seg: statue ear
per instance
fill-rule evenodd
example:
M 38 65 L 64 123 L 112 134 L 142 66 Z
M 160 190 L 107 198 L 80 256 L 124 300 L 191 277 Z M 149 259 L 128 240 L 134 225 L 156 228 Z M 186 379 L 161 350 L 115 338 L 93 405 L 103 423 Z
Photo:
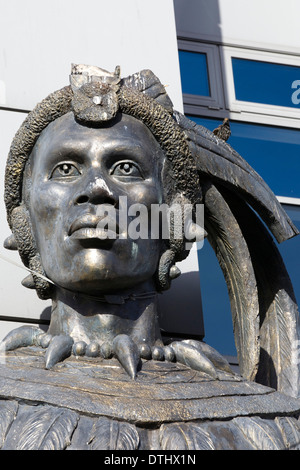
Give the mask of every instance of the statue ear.
M 170 271 L 172 267 L 175 263 L 175 255 L 173 251 L 169 249 L 163 252 L 160 258 L 158 268 L 156 274 L 157 288 L 158 286 L 159 291 L 169 290 L 171 283 Z
M 168 221 L 164 220 L 164 223 L 168 223 L 169 227 L 169 239 L 164 250 L 161 255 L 156 275 L 159 290 L 165 290 L 170 289 L 171 281 L 181 274 L 175 263 L 184 259 L 189 255 L 189 248 L 187 248 L 187 241 L 185 232 L 187 213 L 187 207 L 190 207 L 190 216 L 192 213 L 192 205 L 186 197 L 175 191 L 172 199 L 168 205 L 169 212 L 167 215 Z
M 36 247 L 33 235 L 32 230 L 29 213 L 25 205 L 21 205 L 13 209 L 11 216 L 11 222 L 12 230 L 17 247 L 22 261 L 26 267 L 29 267 L 29 263 L 32 258 L 36 255 Z
M 156 281 L 159 292 L 160 291 L 168 290 L 170 288 L 172 280 L 180 276 L 181 272 L 179 268 L 175 264 L 175 253 L 171 250 L 165 250 L 161 255 L 159 262 L 158 268 L 156 274 Z
M 42 266 L 41 258 L 37 250 L 33 234 L 30 218 L 30 214 L 23 203 L 12 211 L 11 220 L 14 242 L 17 248 L 23 264 L 28 268 L 33 271 L 32 275 L 37 293 L 40 298 L 43 299 L 51 298 L 53 291 L 53 285 L 43 278 L 46 275 Z M 37 275 L 41 273 L 41 276 Z

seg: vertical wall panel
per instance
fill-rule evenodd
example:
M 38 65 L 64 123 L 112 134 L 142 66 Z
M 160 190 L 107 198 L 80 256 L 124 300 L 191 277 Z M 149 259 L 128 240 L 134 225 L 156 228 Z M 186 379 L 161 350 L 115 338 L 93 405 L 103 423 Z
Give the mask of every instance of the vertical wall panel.
M 8 252 L 1 247 L 6 236 L 10 233 L 7 225 L 3 201 L 3 179 L 5 162 L 11 139 L 26 115 L 16 110 L 29 110 L 50 93 L 68 84 L 71 63 L 81 63 L 97 65 L 112 72 L 116 65 L 120 65 L 122 77 L 149 67 L 157 74 L 166 87 L 176 109 L 182 111 L 182 101 L 173 0 L 154 0 L 147 2 L 140 0 L 53 0 L 49 2 L 37 0 L 27 0 L 23 3 L 19 0 L 0 0 L 0 178 L 0 253 L 11 260 L 19 262 L 18 253 Z M 49 302 L 40 301 L 35 292 L 27 290 L 21 284 L 21 280 L 27 275 L 26 271 L 0 259 L 0 295 L 1 307 L 0 316 L 34 319 L 49 318 Z M 200 285 L 196 280 L 193 291 L 194 301 L 193 308 L 189 307 L 188 315 L 201 315 Z M 196 251 L 183 263 L 182 272 L 193 271 L 197 277 L 197 255 Z M 9 328 L 9 323 L 0 321 L 0 340 Z M 178 291 L 181 282 L 179 277 L 174 288 Z
M 0 91 L 1 106 L 29 109 L 51 92 L 68 84 L 71 63 L 80 63 L 96 65 L 112 72 L 116 65 L 120 65 L 122 77 L 146 68 L 151 68 L 166 85 L 177 109 L 181 106 L 180 84 L 175 25 L 172 0 L 154 0 L 150 2 L 141 0 L 56 0 L 49 2 L 37 0 L 0 0 Z

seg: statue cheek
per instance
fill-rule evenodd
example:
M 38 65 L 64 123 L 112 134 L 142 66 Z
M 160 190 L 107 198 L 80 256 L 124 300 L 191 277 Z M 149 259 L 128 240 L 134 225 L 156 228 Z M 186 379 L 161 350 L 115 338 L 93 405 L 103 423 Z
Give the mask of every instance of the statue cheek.
M 43 252 L 45 245 L 47 245 L 49 240 L 53 240 L 58 238 L 59 234 L 63 235 L 62 224 L 65 217 L 64 215 L 68 208 L 68 200 L 65 196 L 64 191 L 57 187 L 44 185 L 43 187 L 32 188 L 30 205 L 29 209 L 30 213 L 30 217 L 35 238 L 40 252 Z
M 127 194 L 128 200 L 128 204 L 140 203 L 144 205 L 148 208 L 150 208 L 152 204 L 158 204 L 162 203 L 162 192 L 158 185 L 154 182 L 149 184 L 135 184 Z
M 70 199 L 71 193 L 70 188 L 48 182 L 48 183 L 36 187 L 32 187 L 30 201 L 31 205 L 30 209 L 33 217 L 37 216 L 41 220 L 46 219 L 49 224 L 51 222 L 51 218 L 58 212 L 63 212 L 70 207 Z

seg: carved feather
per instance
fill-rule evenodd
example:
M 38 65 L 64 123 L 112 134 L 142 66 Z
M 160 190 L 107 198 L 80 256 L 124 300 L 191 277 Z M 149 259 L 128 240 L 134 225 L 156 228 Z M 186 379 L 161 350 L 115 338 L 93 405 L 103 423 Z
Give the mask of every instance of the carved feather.
M 160 429 L 160 444 L 162 450 L 214 450 L 214 445 L 209 433 L 203 430 L 199 425 L 192 423 L 174 423 L 172 424 L 162 425 Z
M 12 443 L 15 450 L 63 450 L 70 444 L 72 435 L 77 424 L 79 417 L 75 412 L 65 409 L 52 407 L 47 405 L 43 405 L 35 407 L 29 407 L 28 411 L 18 416 L 14 424 L 4 447 L 9 449 Z
M 249 380 L 254 380 L 257 372 L 259 359 L 259 307 L 256 280 L 249 251 L 239 225 L 224 197 L 216 187 L 210 184 L 203 184 L 203 191 L 205 206 L 205 226 L 208 233 L 208 239 L 215 252 L 227 284 L 231 306 L 234 335 L 241 372 L 243 376 Z
M 285 450 L 285 445 L 281 434 L 275 423 L 271 420 L 263 419 L 259 417 L 239 417 L 233 419 L 233 423 L 238 426 L 248 441 L 258 450 Z
M 139 436 L 136 428 L 134 425 L 124 422 L 118 422 L 104 417 L 98 419 L 94 425 L 88 442 L 92 450 L 137 450 L 139 445 Z
M 275 422 L 280 430 L 282 434 L 286 447 L 290 450 L 300 450 L 300 428 L 297 419 L 292 417 L 276 417 Z
M 239 221 L 239 225 L 249 250 L 257 283 L 260 323 L 260 361 L 256 379 L 260 383 L 277 389 L 282 392 L 295 397 L 299 396 L 299 362 L 298 358 L 299 336 L 299 313 L 291 282 L 281 256 L 271 236 L 263 224 L 245 202 L 236 200 L 234 201 L 232 196 L 223 191 L 223 195 L 235 216 Z
M 242 157 L 227 144 L 203 127 L 197 125 L 176 111 L 173 116 L 186 135 L 199 172 L 200 183 L 203 188 L 205 209 L 205 228 L 208 233 L 208 239 L 214 249 L 225 278 L 230 298 L 235 339 L 242 373 L 246 378 L 268 385 L 292 396 L 300 396 L 299 380 L 299 361 L 297 355 L 300 342 L 299 315 L 291 283 L 278 250 L 270 234 L 261 220 L 262 219 L 279 243 L 299 233 L 266 183 Z
M 15 418 L 18 408 L 18 403 L 15 401 L 3 401 L 2 399 L 0 407 L 0 448 L 2 448 L 3 444 L 4 444 L 7 433 L 11 425 Z

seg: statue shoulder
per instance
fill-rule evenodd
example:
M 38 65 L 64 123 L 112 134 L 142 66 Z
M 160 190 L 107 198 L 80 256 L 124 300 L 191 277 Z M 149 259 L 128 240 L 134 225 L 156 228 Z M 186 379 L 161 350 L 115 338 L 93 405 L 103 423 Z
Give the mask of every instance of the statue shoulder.
M 155 361 L 144 361 L 136 380 L 131 380 L 115 360 L 89 360 L 85 358 L 70 358 L 54 367 L 51 371 L 44 369 L 42 355 L 34 348 L 25 348 L 6 355 L 5 364 L 1 364 L 0 400 L 1 444 L 3 449 L 88 449 L 133 450 L 141 449 L 156 450 L 179 450 L 218 449 L 222 438 L 222 448 L 235 449 L 265 449 L 286 448 L 299 445 L 295 440 L 297 435 L 300 442 L 300 431 L 297 417 L 300 412 L 300 400 L 286 396 L 268 387 L 248 381 L 223 371 L 217 381 L 207 374 L 193 370 L 181 364 Z

